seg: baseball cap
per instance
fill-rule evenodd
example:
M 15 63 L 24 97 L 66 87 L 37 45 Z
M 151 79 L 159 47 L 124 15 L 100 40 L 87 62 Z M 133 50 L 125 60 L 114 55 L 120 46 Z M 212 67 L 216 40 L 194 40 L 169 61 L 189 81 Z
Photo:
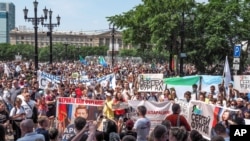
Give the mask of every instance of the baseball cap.
M 237 101 L 243 101 L 243 99 L 241 98 L 237 98 L 236 102 Z
M 127 120 L 126 123 L 126 127 L 128 127 L 133 128 L 134 124 L 133 120 Z
M 107 96 L 111 96 L 111 93 L 107 92 L 105 92 L 106 97 Z

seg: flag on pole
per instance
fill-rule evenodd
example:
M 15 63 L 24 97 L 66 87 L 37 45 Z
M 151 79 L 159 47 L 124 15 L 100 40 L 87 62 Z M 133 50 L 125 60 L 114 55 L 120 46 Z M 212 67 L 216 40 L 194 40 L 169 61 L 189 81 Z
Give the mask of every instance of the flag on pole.
M 79 57 L 79 59 L 82 64 L 87 65 L 88 65 L 87 61 L 84 59 L 83 58 L 80 54 Z
M 9 68 L 5 62 L 4 67 L 4 72 L 7 76 L 8 77 L 9 77 L 11 72 Z
M 224 85 L 227 90 L 229 84 L 231 81 L 231 76 L 230 69 L 228 61 L 228 57 L 226 55 L 226 58 L 224 68 L 223 75 L 224 79 L 223 77 L 224 83 Z
M 103 56 L 99 56 L 99 62 L 103 67 L 107 67 L 107 64 Z

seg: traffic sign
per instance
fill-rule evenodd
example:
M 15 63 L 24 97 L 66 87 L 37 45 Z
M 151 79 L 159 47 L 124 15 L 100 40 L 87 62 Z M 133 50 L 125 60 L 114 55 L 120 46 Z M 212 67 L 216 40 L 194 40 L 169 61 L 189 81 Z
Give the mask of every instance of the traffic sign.
M 233 63 L 237 64 L 240 63 L 240 58 L 234 58 Z
M 234 48 L 234 57 L 235 57 L 239 58 L 241 54 L 241 45 L 235 45 Z
M 233 70 L 239 70 L 240 69 L 240 65 L 238 64 L 233 64 Z

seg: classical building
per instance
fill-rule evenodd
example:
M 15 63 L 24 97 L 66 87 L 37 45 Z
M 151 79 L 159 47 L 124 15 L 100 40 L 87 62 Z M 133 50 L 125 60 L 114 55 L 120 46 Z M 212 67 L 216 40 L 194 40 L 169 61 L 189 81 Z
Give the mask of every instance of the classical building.
M 93 32 L 89 33 L 79 32 L 69 32 L 57 31 L 53 31 L 52 38 L 52 43 L 55 44 L 61 44 L 59 43 L 66 44 L 64 43 L 81 47 L 82 46 L 91 46 L 95 47 L 102 46 L 107 46 L 112 47 L 112 40 L 111 31 Z M 34 45 L 34 30 L 30 29 L 28 29 L 25 27 L 20 27 L 15 29 L 10 32 L 10 44 L 14 45 L 19 44 L 25 44 Z M 44 47 L 49 46 L 49 36 L 47 36 L 47 31 L 40 31 L 42 30 L 38 31 L 38 47 Z M 122 37 L 121 32 L 117 31 L 116 32 L 114 38 L 114 46 L 115 50 L 123 48 L 127 48 L 130 46 L 125 46 L 122 41 Z
M 12 3 L 8 3 L 0 2 L 0 43 L 9 43 L 9 33 L 11 30 L 15 28 L 15 5 Z

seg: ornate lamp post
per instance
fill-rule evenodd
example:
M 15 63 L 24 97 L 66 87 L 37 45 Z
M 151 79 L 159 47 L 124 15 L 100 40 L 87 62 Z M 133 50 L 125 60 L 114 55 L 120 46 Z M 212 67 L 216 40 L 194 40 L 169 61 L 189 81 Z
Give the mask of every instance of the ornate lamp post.
M 61 17 L 59 15 L 55 18 L 57 19 L 57 23 L 52 23 L 52 12 L 53 11 L 49 10 L 49 23 L 44 23 L 43 19 L 41 22 L 41 23 L 44 27 L 48 27 L 49 32 L 47 32 L 47 36 L 51 37 L 50 38 L 50 58 L 49 63 L 52 64 L 53 53 L 52 52 L 52 36 L 53 28 L 56 27 L 60 25 L 60 21 Z
M 69 60 L 68 59 L 68 55 L 67 53 L 68 51 L 68 47 L 69 43 L 65 43 L 63 44 L 65 47 L 65 61 Z
M 115 32 L 116 28 L 115 30 L 115 25 L 113 24 L 109 24 L 109 29 L 111 29 L 112 43 L 112 55 L 111 53 L 112 57 L 112 68 L 114 65 L 114 45 L 115 39 L 114 38 Z
M 45 6 L 45 9 L 43 9 L 44 14 L 44 18 L 43 16 L 39 17 L 37 17 L 37 12 L 38 2 L 36 0 L 33 2 L 34 6 L 34 17 L 28 17 L 28 10 L 25 6 L 25 9 L 23 9 L 24 15 L 24 19 L 27 20 L 29 21 L 27 22 L 32 22 L 34 26 L 34 30 L 35 42 L 35 51 L 34 58 L 35 64 L 35 68 L 36 70 L 40 69 L 38 67 L 38 37 L 37 33 L 38 35 L 37 31 L 39 22 L 40 22 L 47 19 L 47 15 L 48 11 Z

